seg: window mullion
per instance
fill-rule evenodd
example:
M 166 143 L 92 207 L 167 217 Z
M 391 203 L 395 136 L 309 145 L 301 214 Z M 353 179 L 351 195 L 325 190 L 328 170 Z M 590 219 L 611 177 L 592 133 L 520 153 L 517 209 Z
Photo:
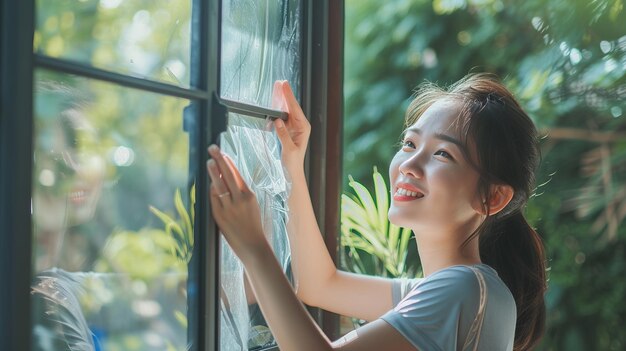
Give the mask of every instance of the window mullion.
M 31 350 L 30 319 L 31 236 L 30 213 L 31 209 L 32 133 L 33 126 L 32 109 L 32 41 L 34 29 L 34 0 L 2 1 L 0 5 L 0 43 L 1 47 L 0 54 L 1 97 L 0 108 L 0 274 L 0 281 L 6 283 L 0 291 L 0 350 Z
M 208 92 L 209 98 L 200 100 L 196 116 L 198 124 L 198 134 L 196 158 L 197 165 L 204 165 L 208 157 L 206 149 L 210 142 L 216 142 L 217 137 L 225 125 L 225 113 L 217 113 L 219 90 L 221 24 L 220 26 L 221 0 L 193 0 L 192 44 L 192 72 L 191 85 Z M 197 284 L 197 317 L 196 324 L 190 324 L 196 333 L 196 351 L 219 351 L 219 279 L 220 275 L 219 266 L 219 234 L 216 224 L 211 215 L 208 193 L 209 179 L 204 167 L 199 167 L 196 171 L 196 185 L 197 213 L 202 215 L 196 216 L 194 225 L 196 245 L 193 256 L 196 263 L 193 269 L 197 273 L 189 277 Z
M 305 50 L 306 68 L 303 87 L 305 88 L 305 111 L 311 122 L 312 126 L 306 173 L 309 180 L 311 198 L 318 223 L 324 234 L 325 243 L 334 262 L 338 262 L 338 236 L 340 232 L 340 214 L 342 127 L 342 95 L 343 9 L 344 1 L 322 0 L 309 0 L 307 5 L 306 24 L 307 29 Z M 312 313 L 329 338 L 338 338 L 338 316 L 318 309 Z

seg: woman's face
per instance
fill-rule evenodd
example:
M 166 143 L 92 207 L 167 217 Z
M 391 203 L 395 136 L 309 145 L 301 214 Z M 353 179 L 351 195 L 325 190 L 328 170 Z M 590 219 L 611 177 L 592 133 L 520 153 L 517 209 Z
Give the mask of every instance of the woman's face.
M 104 159 L 98 154 L 79 145 L 74 145 L 69 136 L 58 123 L 45 131 L 41 131 L 41 144 L 36 154 L 35 167 L 35 188 L 33 196 L 34 218 L 36 224 L 41 230 L 50 231 L 63 230 L 70 226 L 78 225 L 89 221 L 94 215 L 103 185 L 106 165 Z
M 427 230 L 460 228 L 473 223 L 480 217 L 479 211 L 481 203 L 477 188 L 479 175 L 466 158 L 463 145 L 455 122 L 460 110 L 455 101 L 441 100 L 429 107 L 418 120 L 406 130 L 401 147 L 392 160 L 390 167 L 390 175 L 392 199 L 389 211 L 389 219 L 394 224 L 413 229 L 417 233 Z

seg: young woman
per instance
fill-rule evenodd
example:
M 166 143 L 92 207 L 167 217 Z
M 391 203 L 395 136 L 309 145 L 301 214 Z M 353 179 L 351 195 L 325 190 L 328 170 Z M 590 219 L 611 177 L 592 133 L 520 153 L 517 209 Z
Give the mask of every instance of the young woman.
M 395 224 L 413 229 L 424 273 L 420 280 L 395 280 L 351 274 L 337 270 L 326 249 L 314 216 L 302 165 L 311 128 L 286 81 L 275 87 L 284 100 L 289 116 L 287 123 L 276 119 L 275 127 L 283 148 L 282 161 L 292 179 L 292 190 L 289 201 L 290 216 L 288 228 L 292 251 L 294 274 L 297 280 L 297 296 L 292 290 L 263 234 L 257 201 L 230 160 L 214 145 L 209 148 L 208 172 L 211 178 L 211 200 L 213 214 L 227 241 L 242 261 L 256 297 L 281 350 L 527 350 L 532 348 L 542 336 L 544 324 L 545 260 L 541 240 L 523 217 L 524 206 L 532 191 L 538 155 L 534 125 L 508 90 L 491 75 L 479 74 L 467 77 L 445 90 L 428 83 L 421 86 L 407 111 L 402 145 L 389 166 L 392 197 L 388 218 Z M 299 301 L 340 314 L 366 319 L 371 322 L 333 343 L 326 339 Z M 254 219 L 242 221 L 243 216 Z

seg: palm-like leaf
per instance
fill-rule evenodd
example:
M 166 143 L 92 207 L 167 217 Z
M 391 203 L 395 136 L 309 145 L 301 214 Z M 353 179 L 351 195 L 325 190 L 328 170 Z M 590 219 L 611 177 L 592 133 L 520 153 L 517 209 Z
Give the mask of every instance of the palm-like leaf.
M 374 168 L 373 176 L 375 197 L 361 184 L 350 177 L 350 186 L 357 195 L 343 194 L 341 205 L 342 212 L 341 219 L 342 246 L 348 250 L 347 262 L 350 269 L 359 273 L 398 277 L 403 276 L 411 276 L 414 272 L 406 266 L 408 246 L 412 233 L 408 228 L 400 228 L 390 223 L 387 218 L 387 214 L 389 207 L 389 194 L 387 186 L 382 175 Z
M 165 232 L 175 240 L 177 246 L 172 248 L 172 254 L 182 261 L 189 263 L 192 255 L 194 243 L 194 234 L 193 225 L 195 217 L 195 184 L 190 189 L 190 211 L 188 211 L 184 205 L 181 194 L 179 189 L 175 190 L 174 203 L 179 219 L 174 219 L 169 215 L 158 209 L 153 206 L 149 206 L 150 211 L 162 221 L 164 225 Z

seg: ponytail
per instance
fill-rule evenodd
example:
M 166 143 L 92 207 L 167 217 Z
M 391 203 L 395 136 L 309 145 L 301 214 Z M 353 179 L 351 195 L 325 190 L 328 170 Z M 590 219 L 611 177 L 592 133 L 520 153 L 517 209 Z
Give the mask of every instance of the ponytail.
M 482 232 L 479 236 L 480 253 L 482 262 L 494 268 L 500 277 L 510 290 L 515 300 L 517 308 L 517 317 L 514 346 L 515 351 L 529 350 L 534 348 L 543 335 L 546 315 L 544 300 L 544 293 L 546 289 L 546 279 L 545 256 L 542 241 L 536 231 L 530 227 L 520 210 L 500 219 L 494 216 L 485 222 Z

